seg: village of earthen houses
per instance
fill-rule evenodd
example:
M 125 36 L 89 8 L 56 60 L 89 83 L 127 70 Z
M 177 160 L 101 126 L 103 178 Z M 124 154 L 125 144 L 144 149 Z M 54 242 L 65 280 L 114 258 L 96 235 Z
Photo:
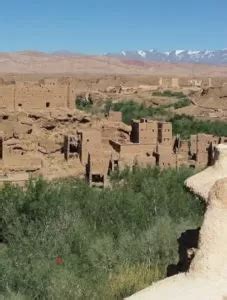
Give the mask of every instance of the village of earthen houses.
M 189 139 L 182 139 L 180 135 L 173 135 L 171 122 L 149 118 L 133 119 L 130 126 L 122 123 L 122 113 L 118 111 L 109 111 L 105 114 L 94 115 L 78 110 L 75 103 L 78 96 L 95 101 L 106 99 L 114 99 L 120 102 L 136 96 L 141 102 L 155 91 L 164 91 L 168 89 L 174 91 L 181 91 L 190 97 L 191 103 L 189 107 L 179 109 L 178 114 L 185 113 L 190 115 L 190 111 L 197 111 L 198 117 L 219 118 L 225 118 L 225 107 L 219 108 L 219 104 L 227 95 L 227 86 L 224 78 L 169 78 L 149 76 L 136 78 L 124 76 L 113 76 L 109 75 L 105 78 L 96 76 L 90 78 L 66 77 L 48 77 L 28 80 L 18 76 L 9 76 L 0 80 L 0 98 L 1 118 L 0 123 L 1 139 L 0 156 L 1 160 L 0 171 L 0 183 L 11 182 L 23 185 L 30 178 L 41 175 L 48 180 L 64 177 L 74 176 L 86 179 L 89 185 L 100 187 L 109 186 L 109 174 L 115 170 L 122 170 L 126 167 L 132 168 L 136 166 L 144 167 L 149 166 L 158 166 L 162 168 L 178 168 L 184 165 L 196 168 L 203 168 L 213 164 L 214 158 L 214 147 L 218 144 L 227 142 L 227 137 L 219 137 L 202 133 L 191 135 Z M 207 106 L 200 104 L 202 98 L 210 95 L 218 98 L 213 108 L 208 102 Z M 158 101 L 163 101 L 160 96 Z
M 159 1 L 107 0 L 85 1 L 18 0 L 1 2 L 0 15 L 0 260 L 0 300 L 227 300 L 227 46 L 227 0 L 213 1 Z

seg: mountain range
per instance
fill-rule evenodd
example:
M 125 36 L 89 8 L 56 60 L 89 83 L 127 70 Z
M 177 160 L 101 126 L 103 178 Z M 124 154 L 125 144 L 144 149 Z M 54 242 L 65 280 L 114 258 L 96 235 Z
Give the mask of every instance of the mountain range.
M 59 51 L 52 53 L 47 53 L 34 51 L 12 52 L 0 52 L 0 74 L 12 73 L 23 74 L 83 74 L 112 74 L 151 75 L 160 76 L 165 75 L 174 76 L 205 77 L 227 77 L 227 50 L 222 50 L 208 53 L 208 51 L 201 51 L 196 53 L 191 51 L 176 50 L 165 54 L 157 51 L 124 51 L 118 54 L 94 55 L 87 55 L 65 51 Z
M 106 56 L 115 57 L 130 60 L 136 60 L 146 62 L 158 62 L 181 63 L 194 63 L 209 64 L 218 65 L 227 64 L 227 49 L 219 50 L 204 50 L 200 51 L 194 50 L 175 50 L 171 51 L 163 52 L 153 49 L 149 50 L 125 51 L 117 53 L 107 53 Z

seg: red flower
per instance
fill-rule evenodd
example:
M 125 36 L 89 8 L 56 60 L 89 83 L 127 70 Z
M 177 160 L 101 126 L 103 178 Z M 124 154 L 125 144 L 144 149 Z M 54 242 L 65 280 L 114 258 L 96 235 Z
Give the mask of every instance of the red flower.
M 60 256 L 57 256 L 55 260 L 55 261 L 57 265 L 61 265 L 65 262 L 64 261 Z

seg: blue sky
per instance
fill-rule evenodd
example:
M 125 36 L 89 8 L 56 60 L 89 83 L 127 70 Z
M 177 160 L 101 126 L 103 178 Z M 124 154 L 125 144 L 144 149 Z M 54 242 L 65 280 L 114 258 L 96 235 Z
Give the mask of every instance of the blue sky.
M 227 0 L 132 0 L 60 0 L 13 0 L 9 1 L 2 1 L 0 8 L 0 51 L 36 50 L 43 51 L 67 50 L 86 53 L 98 53 L 113 52 L 123 50 L 148 49 L 155 48 L 160 50 L 183 49 L 220 49 L 227 48 Z

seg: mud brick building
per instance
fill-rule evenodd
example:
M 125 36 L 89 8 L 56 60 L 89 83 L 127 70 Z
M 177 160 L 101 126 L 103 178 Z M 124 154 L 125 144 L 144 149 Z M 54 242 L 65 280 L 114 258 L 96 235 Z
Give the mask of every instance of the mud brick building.
M 44 79 L 37 82 L 30 81 L 26 82 L 17 82 L 6 84 L 0 84 L 0 108 L 11 111 L 30 110 L 37 110 L 65 108 L 75 108 L 75 88 L 72 87 L 70 83 L 65 82 L 61 82 L 56 79 Z

